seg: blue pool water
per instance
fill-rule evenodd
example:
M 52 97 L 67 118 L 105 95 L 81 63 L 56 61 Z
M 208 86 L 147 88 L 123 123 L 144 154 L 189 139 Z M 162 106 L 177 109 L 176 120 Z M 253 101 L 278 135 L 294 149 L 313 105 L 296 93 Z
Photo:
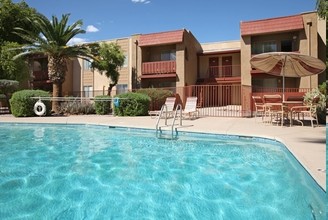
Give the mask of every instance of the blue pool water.
M 111 128 L 104 126 L 72 125 L 44 125 L 0 124 L 0 219 L 280 219 L 326 219 L 325 200 L 326 193 L 321 189 L 282 144 L 275 141 L 257 138 L 245 138 L 234 136 L 211 135 L 191 133 L 180 133 L 177 140 L 158 139 L 153 130 L 146 130 L 122 128 Z

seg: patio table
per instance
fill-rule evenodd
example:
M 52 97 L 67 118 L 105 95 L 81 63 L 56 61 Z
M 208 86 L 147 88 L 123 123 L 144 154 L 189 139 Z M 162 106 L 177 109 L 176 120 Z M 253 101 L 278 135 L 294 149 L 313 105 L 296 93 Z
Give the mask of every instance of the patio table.
M 287 116 L 287 118 L 290 122 L 290 126 L 292 126 L 292 113 L 291 109 L 294 105 L 295 106 L 303 105 L 303 101 L 283 101 L 281 102 L 272 102 L 274 103 L 269 102 L 264 104 L 267 113 L 269 113 L 269 115 L 272 119 L 272 115 L 275 114 L 281 114 L 281 126 L 283 126 L 284 116 L 285 113 Z
M 282 104 L 284 109 L 286 109 L 287 115 L 287 119 L 289 115 L 290 117 L 290 126 L 292 126 L 292 113 L 291 108 L 295 106 L 298 106 L 303 105 L 303 101 L 283 101 Z

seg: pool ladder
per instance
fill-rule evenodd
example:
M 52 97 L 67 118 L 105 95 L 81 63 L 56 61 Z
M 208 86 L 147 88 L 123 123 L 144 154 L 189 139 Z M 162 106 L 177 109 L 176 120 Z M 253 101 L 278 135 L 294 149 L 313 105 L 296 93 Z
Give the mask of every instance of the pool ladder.
M 180 117 L 179 121 L 179 125 L 182 126 L 182 105 L 180 104 L 178 104 L 173 114 L 173 117 L 172 124 L 168 125 L 168 118 L 167 107 L 165 103 L 161 108 L 161 110 L 158 116 L 156 124 L 156 136 L 160 138 L 161 138 L 162 131 L 161 127 L 166 127 L 170 126 L 171 128 L 171 139 L 175 139 L 177 136 L 178 135 L 177 128 L 174 128 L 176 119 L 177 119 L 177 116 Z M 163 117 L 165 121 L 164 126 L 159 126 L 160 121 Z M 175 134 L 174 136 L 174 132 L 175 130 Z M 179 112 L 180 114 L 177 113 Z M 164 113 L 164 118 L 163 116 Z

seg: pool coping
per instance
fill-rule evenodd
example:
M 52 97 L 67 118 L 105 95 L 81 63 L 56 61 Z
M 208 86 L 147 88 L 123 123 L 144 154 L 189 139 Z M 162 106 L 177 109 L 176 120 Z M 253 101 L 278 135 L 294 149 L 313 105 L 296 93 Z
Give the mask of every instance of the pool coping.
M 183 126 L 177 126 L 178 131 L 205 133 L 227 135 L 232 135 L 250 137 L 264 138 L 278 141 L 285 145 L 288 149 L 325 192 L 326 190 L 326 126 L 321 126 L 313 128 L 309 126 L 304 126 L 282 127 L 265 124 L 258 122 L 253 118 L 229 118 L 207 117 L 203 117 L 193 120 L 183 120 Z M 38 123 L 75 124 L 82 124 L 99 125 L 123 127 L 138 128 L 155 129 L 156 119 L 149 116 L 137 117 L 116 117 L 107 115 L 103 116 L 95 115 L 79 115 L 65 116 L 43 117 L 32 117 L 16 118 L 11 115 L 0 115 L 0 122 L 21 123 Z M 170 126 L 162 129 L 170 131 Z M 164 121 L 159 124 L 163 125 Z

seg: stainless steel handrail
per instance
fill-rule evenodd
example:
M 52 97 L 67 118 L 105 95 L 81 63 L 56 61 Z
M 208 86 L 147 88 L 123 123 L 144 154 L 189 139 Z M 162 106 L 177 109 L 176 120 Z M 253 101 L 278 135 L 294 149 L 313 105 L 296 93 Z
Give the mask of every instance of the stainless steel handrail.
M 161 110 L 158 116 L 156 124 L 156 133 L 159 129 L 159 128 L 158 126 L 163 113 L 164 107 L 165 109 L 165 125 L 167 125 L 167 105 L 165 104 L 163 104 L 161 108 Z
M 173 139 L 173 132 L 176 118 L 178 110 L 180 110 L 180 121 L 179 125 L 182 126 L 182 105 L 180 104 L 178 104 L 174 113 L 173 121 L 171 127 L 171 131 L 172 137 Z

